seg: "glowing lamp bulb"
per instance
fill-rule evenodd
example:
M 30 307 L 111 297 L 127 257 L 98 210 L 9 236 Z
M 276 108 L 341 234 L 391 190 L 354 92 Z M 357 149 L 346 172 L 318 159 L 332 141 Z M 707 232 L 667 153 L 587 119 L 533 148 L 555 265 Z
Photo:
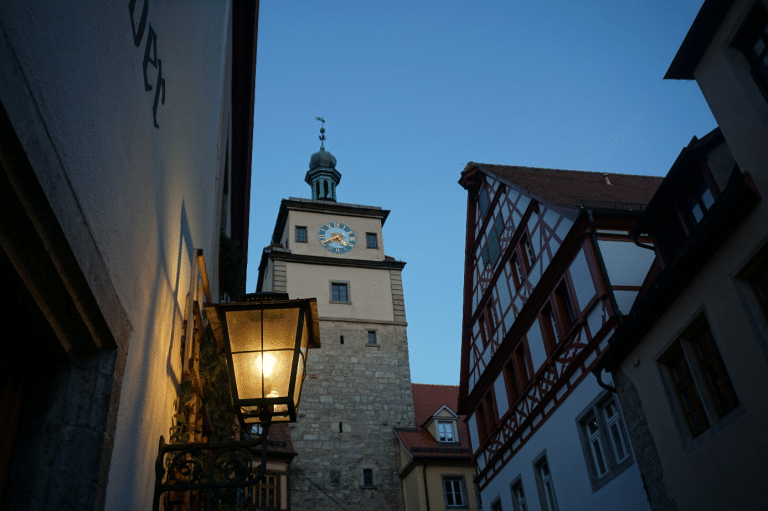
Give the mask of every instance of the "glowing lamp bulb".
M 274 356 L 268 353 L 266 353 L 256 359 L 256 364 L 258 373 L 263 371 L 263 376 L 266 377 L 270 376 L 276 362 Z

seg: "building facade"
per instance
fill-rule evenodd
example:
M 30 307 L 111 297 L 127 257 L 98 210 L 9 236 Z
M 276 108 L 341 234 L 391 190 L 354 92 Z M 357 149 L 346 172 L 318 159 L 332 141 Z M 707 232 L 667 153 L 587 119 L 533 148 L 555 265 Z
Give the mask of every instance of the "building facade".
M 254 75 L 258 2 L 221 2 L 178 5 L 148 0 L 124 2 L 80 2 L 64 5 L 41 1 L 0 4 L 0 189 L 0 280 L 3 286 L 3 328 L 0 337 L 0 508 L 4 510 L 151 510 L 159 438 L 173 427 L 180 385 L 187 377 L 193 299 L 199 299 L 201 259 L 207 264 L 211 292 L 217 302 L 226 291 L 218 276 L 225 265 L 220 257 L 222 236 L 243 253 L 247 248 Z
M 768 81 L 766 44 L 768 40 L 768 7 L 763 0 L 715 2 L 705 1 L 669 69 L 665 78 L 696 80 L 720 127 L 700 140 L 695 138 L 674 164 L 633 234 L 653 237 L 656 258 L 643 295 L 616 334 L 603 364 L 613 374 L 620 400 L 631 404 L 632 414 L 626 416 L 642 473 L 649 486 L 652 509 L 760 509 L 768 507 L 764 478 L 768 444 L 763 431 L 768 415 L 768 313 L 768 209 L 763 198 L 768 192 Z
M 336 159 L 321 146 L 321 150 L 312 155 L 306 179 L 312 190 L 312 199 L 289 198 L 281 203 L 271 245 L 264 250 L 259 270 L 258 291 L 287 292 L 291 298 L 317 297 L 322 347 L 309 354 L 298 422 L 290 426 L 293 444 L 298 454 L 291 466 L 292 480 L 291 508 L 295 510 L 337 509 L 402 509 L 403 503 L 398 472 L 398 445 L 391 433 L 393 427 L 411 427 L 414 421 L 401 271 L 405 264 L 385 255 L 382 229 L 389 212 L 377 207 L 336 202 L 336 191 L 341 175 L 336 169 Z
M 463 509 L 474 511 L 482 508 L 474 482 L 475 468 L 471 460 L 469 437 L 467 427 L 462 417 L 457 414 L 458 386 L 412 384 L 416 424 L 416 428 L 395 428 L 395 434 L 399 442 L 400 474 L 407 511 L 444 511 L 454 509 Z
M 608 382 L 590 374 L 623 314 L 629 311 L 653 258 L 648 251 L 635 245 L 628 235 L 643 208 L 659 185 L 661 178 L 469 163 L 462 173 L 460 183 L 468 192 L 463 329 L 459 413 L 466 414 L 482 502 L 492 510 L 648 509 L 643 485 L 616 400 L 608 390 Z

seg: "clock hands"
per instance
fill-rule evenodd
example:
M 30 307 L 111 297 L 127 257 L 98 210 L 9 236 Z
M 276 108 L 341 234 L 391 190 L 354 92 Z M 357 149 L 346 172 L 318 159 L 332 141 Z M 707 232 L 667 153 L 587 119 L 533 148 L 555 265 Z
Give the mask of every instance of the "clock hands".
M 345 240 L 338 234 L 335 234 L 329 238 L 327 238 L 321 242 L 324 246 L 328 243 L 331 242 L 335 242 L 341 244 L 342 246 L 346 246 L 347 244 Z

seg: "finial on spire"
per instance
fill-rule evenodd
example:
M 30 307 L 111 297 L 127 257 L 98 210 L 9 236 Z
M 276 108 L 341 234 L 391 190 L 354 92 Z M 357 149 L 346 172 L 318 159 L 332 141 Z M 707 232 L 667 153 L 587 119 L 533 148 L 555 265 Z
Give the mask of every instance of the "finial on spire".
M 321 150 L 324 150 L 324 141 L 326 138 L 324 134 L 325 133 L 324 124 L 325 121 L 323 117 L 316 117 L 316 120 L 320 121 L 322 124 L 320 130 L 321 136 L 320 134 L 319 138 L 321 141 Z

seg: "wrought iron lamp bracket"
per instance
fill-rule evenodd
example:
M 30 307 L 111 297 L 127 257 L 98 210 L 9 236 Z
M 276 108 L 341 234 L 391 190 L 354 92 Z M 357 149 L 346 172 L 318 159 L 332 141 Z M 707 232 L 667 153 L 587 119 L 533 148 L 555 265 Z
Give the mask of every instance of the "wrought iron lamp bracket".
M 159 448 L 155 466 L 156 475 L 153 505 L 153 511 L 159 511 L 162 494 L 173 491 L 207 490 L 205 511 L 211 510 L 214 503 L 214 489 L 225 488 L 242 488 L 257 485 L 267 470 L 267 446 L 285 447 L 285 442 L 267 441 L 270 423 L 265 421 L 262 425 L 262 433 L 254 440 L 211 443 L 166 444 L 162 435 L 159 441 Z M 257 471 L 252 470 L 259 455 L 253 452 L 260 449 L 260 464 Z

